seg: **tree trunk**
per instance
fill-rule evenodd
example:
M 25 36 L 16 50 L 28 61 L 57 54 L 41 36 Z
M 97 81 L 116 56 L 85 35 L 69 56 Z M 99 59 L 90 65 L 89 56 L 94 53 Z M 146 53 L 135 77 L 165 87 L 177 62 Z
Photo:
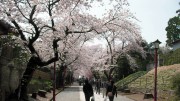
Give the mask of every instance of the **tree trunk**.
M 62 80 L 63 82 L 62 78 L 63 80 L 63 69 L 61 67 L 60 70 L 58 72 L 56 82 L 56 87 L 58 88 L 63 87 Z
M 38 65 L 37 66 L 38 62 L 38 58 L 36 57 L 31 57 L 27 65 L 27 67 L 25 71 L 21 80 L 20 79 L 20 83 L 18 87 L 15 91 L 15 93 L 10 95 L 10 97 L 5 101 L 9 101 L 11 99 L 16 99 L 20 100 L 21 99 L 23 101 L 28 101 L 27 91 L 27 87 L 32 78 L 33 74 L 36 69 Z
M 67 66 L 61 65 L 60 70 L 58 73 L 58 76 L 56 80 L 57 80 L 56 85 L 57 88 L 64 87 L 64 84 L 65 74 Z
M 27 91 L 27 87 L 32 78 L 33 74 L 37 67 L 38 66 L 44 66 L 49 64 L 52 63 L 52 62 L 57 60 L 57 57 L 53 58 L 50 60 L 46 62 L 42 62 L 40 58 L 35 56 L 32 56 L 29 61 L 27 65 L 27 67 L 25 71 L 21 80 L 19 81 L 21 81 L 18 87 L 15 91 L 15 93 L 10 95 L 8 99 L 5 101 L 10 101 L 10 99 L 17 99 L 21 101 L 28 101 Z
M 110 81 L 114 78 L 112 78 L 112 75 L 111 75 L 115 68 L 114 67 L 109 70 L 110 71 L 104 70 L 104 73 L 108 81 Z

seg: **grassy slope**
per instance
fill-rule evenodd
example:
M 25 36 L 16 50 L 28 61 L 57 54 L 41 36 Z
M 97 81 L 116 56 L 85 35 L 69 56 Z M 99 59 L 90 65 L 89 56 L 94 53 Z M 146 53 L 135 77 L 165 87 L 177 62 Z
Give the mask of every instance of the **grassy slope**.
M 116 84 L 118 88 L 119 89 L 124 86 L 128 86 L 127 85 L 135 80 L 143 75 L 147 74 L 146 73 L 145 71 L 140 71 L 135 73 L 134 73 L 117 82 L 116 83 Z
M 116 84 L 119 90 L 123 85 L 133 88 L 144 89 L 148 88 L 146 89 L 153 89 L 154 85 L 154 69 L 152 70 L 147 73 L 143 71 L 140 71 L 130 75 L 125 78 L 124 79 L 117 82 L 116 83 Z M 158 67 L 157 80 L 157 82 L 158 86 L 157 84 L 158 89 L 163 90 L 173 90 L 171 82 L 171 78 L 177 73 L 180 73 L 180 64 L 174 64 L 174 65 Z
M 180 73 L 180 64 L 176 64 L 174 65 L 166 66 L 158 67 L 157 79 L 157 83 L 158 85 L 157 84 L 158 89 L 163 90 L 172 90 L 171 78 L 177 73 Z M 127 85 L 130 87 L 144 89 L 148 88 L 149 89 L 153 89 L 154 85 L 154 69 L 150 71 L 145 75 L 141 77 L 140 77 Z

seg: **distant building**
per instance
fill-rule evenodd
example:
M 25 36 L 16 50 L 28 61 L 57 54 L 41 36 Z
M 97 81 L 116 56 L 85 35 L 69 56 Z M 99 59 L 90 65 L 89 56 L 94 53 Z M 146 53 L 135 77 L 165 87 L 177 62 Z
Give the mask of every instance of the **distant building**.
M 180 39 L 178 40 L 173 42 L 172 45 L 173 51 L 180 48 Z

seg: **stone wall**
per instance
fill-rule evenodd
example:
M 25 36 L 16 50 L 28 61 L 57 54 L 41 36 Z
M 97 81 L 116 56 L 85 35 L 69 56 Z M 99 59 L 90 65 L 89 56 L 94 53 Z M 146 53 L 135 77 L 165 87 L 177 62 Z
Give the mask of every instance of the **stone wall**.
M 7 47 L 3 47 L 2 53 L 0 57 L 0 101 L 5 101 L 5 97 L 6 97 L 11 93 L 13 93 L 18 86 L 19 84 L 20 79 L 25 69 L 25 66 L 23 66 L 16 64 L 14 60 L 12 59 L 13 55 L 13 48 L 11 47 L 5 46 Z

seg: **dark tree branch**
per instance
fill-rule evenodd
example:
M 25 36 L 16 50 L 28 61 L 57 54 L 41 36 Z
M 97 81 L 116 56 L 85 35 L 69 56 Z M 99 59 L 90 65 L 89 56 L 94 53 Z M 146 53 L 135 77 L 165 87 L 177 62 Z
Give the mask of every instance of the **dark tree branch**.
M 30 0 L 26 0 L 30 8 L 31 7 L 32 7 L 29 1 Z
M 57 45 L 58 41 L 62 40 L 59 38 L 58 39 L 54 39 L 53 42 L 54 56 L 54 57 L 45 62 L 43 60 L 42 62 L 40 58 L 39 57 L 38 61 L 39 59 L 38 66 L 45 66 L 50 64 L 58 60 L 59 58 L 58 59 L 58 54 L 57 50 L 58 44 Z
M 81 0 L 78 0 L 76 4 L 70 13 L 70 16 L 72 15 L 71 12 L 72 13 L 75 8 L 76 8 L 80 1 Z
M 33 16 L 35 12 L 37 5 L 34 5 L 32 10 L 30 14 L 30 19 L 33 19 Z
M 105 37 L 106 40 L 108 44 L 110 52 L 111 58 L 111 64 L 113 64 L 113 57 L 112 52 L 113 54 L 112 49 L 112 47 L 110 41 L 109 43 L 108 37 Z
M 28 19 L 23 13 L 17 4 L 18 3 L 17 0 L 14 0 L 15 4 L 15 5 L 18 9 L 22 16 L 26 19 Z
M 35 34 L 28 31 L 23 31 L 23 32 L 31 34 Z
M 106 77 L 108 80 L 109 82 L 109 77 L 107 72 L 108 71 L 104 70 L 104 73 Z
M 59 37 L 58 39 L 54 39 L 53 42 L 53 49 L 57 51 L 58 44 L 56 43 L 61 40 Z
M 61 0 L 55 0 L 55 1 L 51 3 L 49 2 L 48 8 L 49 16 L 52 17 L 52 10 L 54 5 L 60 1 Z M 54 26 L 54 21 L 51 17 L 51 19 L 52 29 Z M 54 29 L 53 30 L 54 32 Z
M 103 24 L 106 25 L 110 22 L 118 18 L 117 16 L 116 18 L 114 17 L 105 23 Z
M 42 26 L 40 29 L 40 33 L 44 28 L 48 28 L 54 30 L 52 31 L 57 31 L 55 28 L 47 25 Z
M 109 74 L 109 78 L 110 78 L 113 71 L 114 71 L 115 67 L 114 67 L 110 69 Z
M 51 7 L 51 4 L 49 4 L 48 7 L 49 17 L 50 15 L 51 21 L 52 27 L 54 27 L 54 21 L 51 17 L 52 17 L 52 10 L 53 6 L 52 8 L 53 4 Z
M 132 33 L 133 31 L 128 28 L 129 27 L 124 27 L 120 25 L 113 23 L 108 23 L 116 26 L 126 29 L 128 29 L 126 30 Z
M 75 62 L 79 57 L 80 56 L 76 56 L 74 60 L 67 64 L 67 66 L 68 66 Z
M 59 2 L 61 0 L 56 0 L 49 5 L 52 6 Z
M 33 19 L 33 16 L 35 12 L 37 5 L 34 5 L 32 10 L 29 16 L 30 16 L 29 23 L 34 27 L 35 31 L 35 36 L 33 36 L 30 40 L 29 44 L 31 44 L 32 45 L 38 38 L 40 34 L 39 28 L 38 27 L 35 23 Z
M 90 29 L 85 31 L 69 31 L 69 30 L 66 26 L 65 34 L 66 32 L 66 35 L 74 33 L 85 33 L 93 31 L 93 28 Z
M 18 31 L 19 35 L 20 33 L 21 38 L 23 41 L 27 41 L 23 33 L 23 32 L 20 27 L 18 23 L 14 20 L 10 21 L 12 22 Z M 6 12 L 7 16 L 11 17 L 11 15 L 10 14 Z

